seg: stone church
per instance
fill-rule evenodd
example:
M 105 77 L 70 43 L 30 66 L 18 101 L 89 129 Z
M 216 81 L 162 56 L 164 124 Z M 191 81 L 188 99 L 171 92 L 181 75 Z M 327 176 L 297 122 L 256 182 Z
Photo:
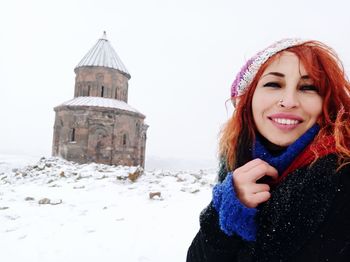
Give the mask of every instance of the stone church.
M 128 81 L 131 76 L 106 37 L 105 31 L 103 35 L 74 69 L 76 75 L 75 80 L 74 98 L 54 108 L 55 114 L 52 155 L 61 157 L 68 160 L 83 163 L 94 162 L 113 165 L 144 166 L 145 160 L 146 134 L 148 126 L 144 122 L 145 116 L 128 104 Z

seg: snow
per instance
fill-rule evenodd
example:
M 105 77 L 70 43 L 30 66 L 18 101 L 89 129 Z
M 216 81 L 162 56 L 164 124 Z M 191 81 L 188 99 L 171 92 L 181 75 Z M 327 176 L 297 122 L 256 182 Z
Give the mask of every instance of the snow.
M 91 106 L 109 108 L 114 108 L 122 110 L 129 111 L 140 114 L 140 112 L 123 101 L 115 99 L 108 98 L 96 97 L 85 96 L 83 97 L 76 97 L 72 99 L 61 104 L 60 106 Z
M 215 180 L 216 169 L 188 171 L 168 171 L 161 169 L 142 171 L 136 167 L 110 166 L 92 163 L 80 165 L 57 158 L 45 158 L 37 159 L 0 155 L 0 241 L 2 261 L 85 261 L 128 261 L 132 262 L 185 261 L 187 249 L 199 228 L 198 216 L 200 212 L 210 201 L 212 187 Z

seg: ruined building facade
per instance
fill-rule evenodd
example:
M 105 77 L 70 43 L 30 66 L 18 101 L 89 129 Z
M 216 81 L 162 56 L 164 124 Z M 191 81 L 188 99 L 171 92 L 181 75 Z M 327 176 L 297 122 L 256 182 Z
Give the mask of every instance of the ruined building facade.
M 80 163 L 96 162 L 106 164 L 136 166 L 144 167 L 145 159 L 146 135 L 148 126 L 144 122 L 145 116 L 128 104 L 128 81 L 131 77 L 127 70 L 107 39 L 105 34 L 99 40 L 83 58 L 74 70 L 76 74 L 75 83 L 74 98 L 54 108 L 56 114 L 55 118 L 53 140 L 52 155 L 62 157 L 68 160 Z

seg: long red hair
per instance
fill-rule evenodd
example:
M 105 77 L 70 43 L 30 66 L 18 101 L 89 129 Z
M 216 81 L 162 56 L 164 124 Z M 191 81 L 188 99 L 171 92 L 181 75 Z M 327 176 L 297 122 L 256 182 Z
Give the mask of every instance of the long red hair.
M 322 143 L 322 139 L 328 136 L 333 136 L 335 141 L 336 150 L 342 162 L 349 160 L 350 154 L 350 119 L 349 115 L 350 111 L 350 84 L 345 74 L 343 66 L 340 60 L 333 49 L 318 41 L 309 41 L 300 45 L 288 48 L 274 55 L 266 62 L 262 65 L 251 83 L 244 94 L 237 98 L 233 98 L 236 104 L 234 113 L 224 126 L 221 132 L 219 150 L 220 157 L 226 160 L 227 169 L 231 171 L 250 160 L 252 144 L 255 139 L 256 127 L 253 119 L 252 108 L 252 98 L 258 82 L 262 74 L 271 63 L 285 51 L 294 53 L 299 59 L 304 66 L 310 77 L 314 80 L 314 84 L 318 87 L 323 100 L 322 114 L 318 123 L 321 128 L 319 133 L 315 139 L 315 143 Z M 314 151 L 315 159 L 317 159 L 317 151 Z

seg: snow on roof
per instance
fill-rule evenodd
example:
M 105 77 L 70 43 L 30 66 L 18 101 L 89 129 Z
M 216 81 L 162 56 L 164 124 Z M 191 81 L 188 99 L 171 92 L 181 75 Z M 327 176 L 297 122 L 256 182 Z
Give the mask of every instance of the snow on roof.
M 103 35 L 93 47 L 89 51 L 83 58 L 75 68 L 86 66 L 99 66 L 117 69 L 122 72 L 127 74 L 130 79 L 130 74 L 113 48 L 110 43 L 107 39 L 105 30 Z
M 109 108 L 114 108 L 133 112 L 137 113 L 141 113 L 123 101 L 115 99 L 98 97 L 93 97 L 87 96 L 85 97 L 77 97 L 71 100 L 67 101 L 60 105 L 61 106 L 91 106 Z

